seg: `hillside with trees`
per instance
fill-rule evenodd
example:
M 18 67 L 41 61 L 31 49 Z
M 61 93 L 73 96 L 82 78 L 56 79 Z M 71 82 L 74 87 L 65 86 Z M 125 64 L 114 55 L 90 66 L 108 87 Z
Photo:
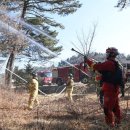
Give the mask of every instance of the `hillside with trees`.
M 67 62 L 73 64 L 79 64 L 84 61 L 84 57 L 82 55 L 78 54 L 73 56 L 72 56 L 64 61 L 60 61 L 58 64 L 59 67 L 64 66 L 68 66 Z M 105 60 L 106 54 L 104 53 L 93 52 L 91 53 L 90 53 L 88 57 L 89 57 L 99 62 L 103 62 Z M 126 61 L 130 61 L 130 55 L 125 56 L 124 54 L 120 54 L 117 58 L 119 60 L 122 65 L 126 63 Z

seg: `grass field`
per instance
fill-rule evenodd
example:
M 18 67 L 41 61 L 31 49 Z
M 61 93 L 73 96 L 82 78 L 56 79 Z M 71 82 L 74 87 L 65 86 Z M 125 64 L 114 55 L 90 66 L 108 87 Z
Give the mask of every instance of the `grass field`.
M 108 130 L 108 128 L 105 123 L 104 118 L 104 114 L 102 108 L 101 108 L 97 97 L 94 91 L 93 93 L 92 91 L 82 95 L 75 91 L 75 93 L 73 96 L 74 102 L 70 103 L 67 99 L 64 93 L 63 93 L 59 95 L 55 94 L 51 94 L 48 96 L 39 95 L 40 106 L 35 106 L 33 110 L 30 111 L 26 109 L 28 100 L 28 93 L 25 91 L 20 91 L 9 90 L 1 88 L 0 91 L 0 130 Z M 129 95 L 126 95 L 125 99 L 121 99 L 120 103 L 123 113 L 123 118 L 122 123 L 120 128 L 114 129 L 119 130 L 130 130 L 130 113 Z M 127 115 L 126 113 L 127 110 Z

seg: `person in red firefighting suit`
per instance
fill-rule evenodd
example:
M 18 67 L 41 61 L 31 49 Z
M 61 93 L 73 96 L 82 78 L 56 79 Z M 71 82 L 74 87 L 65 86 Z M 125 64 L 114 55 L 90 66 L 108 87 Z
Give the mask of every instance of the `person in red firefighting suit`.
M 104 107 L 105 120 L 108 126 L 113 127 L 117 124 L 120 124 L 121 122 L 122 115 L 121 112 L 119 104 L 119 100 L 118 95 L 119 95 L 120 85 L 116 84 L 116 85 L 110 82 L 109 83 L 109 79 L 102 79 L 102 84 L 102 89 L 104 97 L 104 104 L 102 105 L 104 105 L 103 109 Z M 109 47 L 111 48 L 106 49 L 106 61 L 102 63 L 94 63 L 94 61 L 86 57 L 83 58 L 85 58 L 85 62 L 94 70 L 102 72 L 102 78 L 106 74 L 104 73 L 110 72 L 111 74 L 114 73 L 115 69 L 116 69 L 115 62 L 117 63 L 117 61 L 115 59 L 118 54 L 119 54 L 117 49 L 113 47 Z

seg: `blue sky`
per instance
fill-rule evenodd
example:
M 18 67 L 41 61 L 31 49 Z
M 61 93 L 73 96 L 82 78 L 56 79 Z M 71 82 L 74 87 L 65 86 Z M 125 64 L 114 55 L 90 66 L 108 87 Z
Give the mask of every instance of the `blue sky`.
M 74 47 L 71 42 L 74 42 L 80 49 L 81 47 L 77 39 L 77 34 L 82 38 L 82 30 L 87 38 L 89 30 L 93 30 L 90 28 L 92 28 L 94 23 L 97 23 L 96 35 L 94 39 L 94 41 L 91 48 L 91 51 L 101 52 L 105 53 L 106 48 L 111 47 L 116 47 L 119 51 L 120 52 L 126 54 L 124 55 L 130 54 L 129 42 L 130 42 L 130 15 L 130 7 L 123 9 L 125 10 L 120 11 L 120 10 L 121 9 L 113 7 L 117 4 L 117 0 L 97 0 L 99 1 L 93 0 L 80 0 L 80 1 L 83 5 L 79 10 L 78 8 L 77 12 L 71 15 L 64 17 L 56 17 L 57 21 L 61 22 L 65 27 L 65 29 L 59 31 L 59 35 L 58 37 L 60 41 L 58 45 L 62 45 L 64 50 L 62 52 L 60 58 L 61 56 L 64 60 L 65 59 L 77 53 L 72 52 L 70 48 Z

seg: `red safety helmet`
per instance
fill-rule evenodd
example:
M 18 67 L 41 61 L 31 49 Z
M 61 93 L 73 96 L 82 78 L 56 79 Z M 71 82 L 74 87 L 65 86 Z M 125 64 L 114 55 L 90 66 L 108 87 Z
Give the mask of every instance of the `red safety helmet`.
M 115 56 L 119 55 L 118 49 L 115 48 L 115 47 L 111 47 L 106 49 L 106 54 L 108 54 L 108 57 L 117 57 Z

